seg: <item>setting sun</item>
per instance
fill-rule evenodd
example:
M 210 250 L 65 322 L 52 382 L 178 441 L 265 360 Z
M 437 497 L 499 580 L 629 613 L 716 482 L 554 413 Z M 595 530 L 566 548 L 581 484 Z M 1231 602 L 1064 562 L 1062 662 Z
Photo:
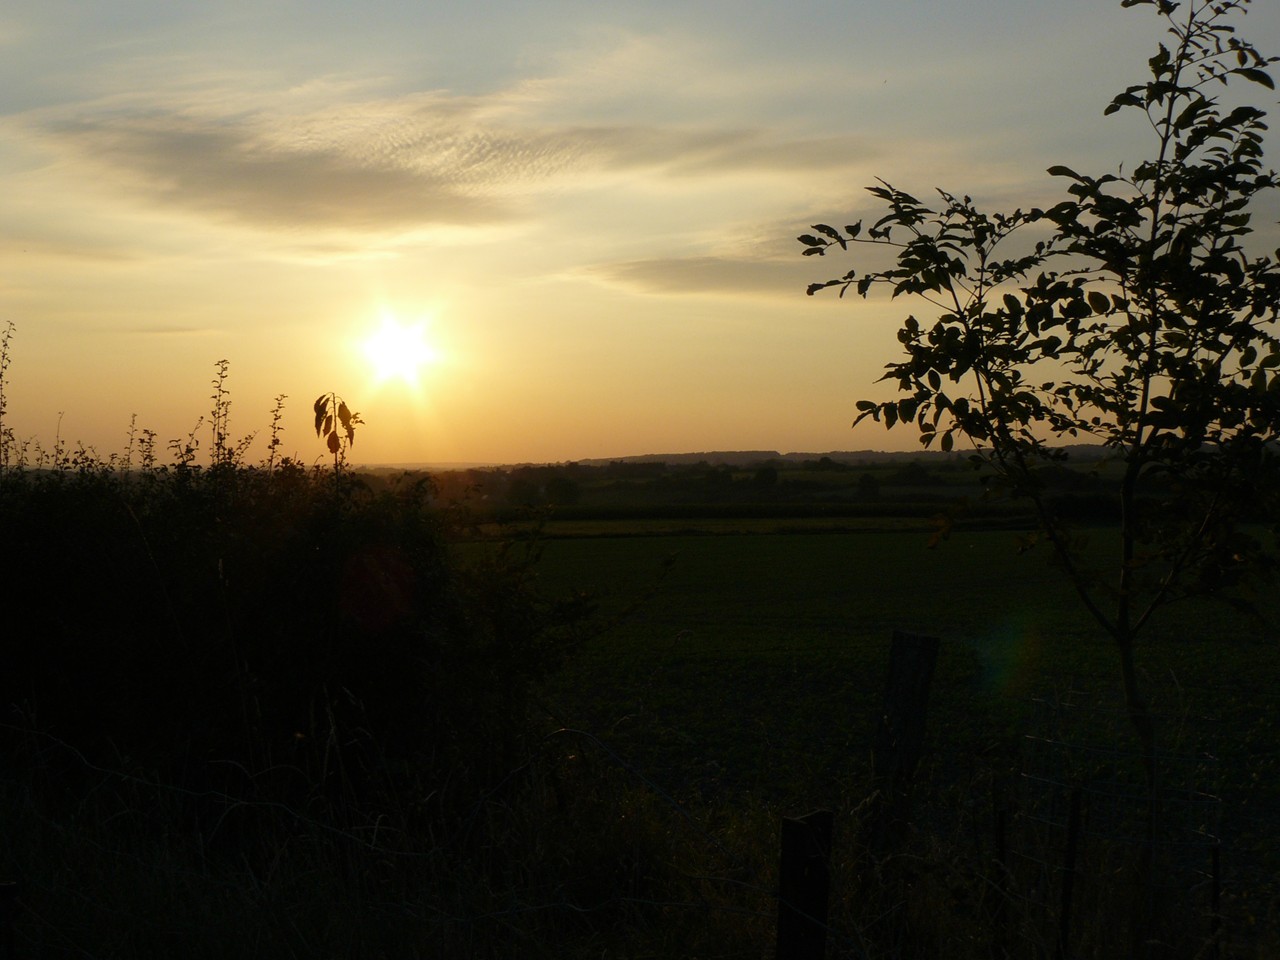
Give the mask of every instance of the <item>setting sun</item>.
M 426 323 L 402 324 L 392 316 L 383 316 L 381 327 L 364 341 L 363 347 L 365 355 L 371 364 L 377 383 L 397 380 L 411 387 L 417 387 L 424 367 L 434 362 L 438 358 L 436 352 L 426 340 Z

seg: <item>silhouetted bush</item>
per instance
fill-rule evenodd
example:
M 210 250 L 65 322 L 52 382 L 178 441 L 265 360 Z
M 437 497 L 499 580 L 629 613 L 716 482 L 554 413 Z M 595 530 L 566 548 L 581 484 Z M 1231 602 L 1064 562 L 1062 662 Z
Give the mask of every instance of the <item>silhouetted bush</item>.
M 547 603 L 534 594 L 527 557 L 494 548 L 468 564 L 457 560 L 423 482 L 373 493 L 349 475 L 310 471 L 290 462 L 271 470 L 230 464 L 202 470 L 185 465 L 128 472 L 89 462 L 68 469 L 7 471 L 0 475 L 0 528 L 6 532 L 0 567 L 9 624 L 0 693 L 11 726 L 41 729 L 71 744 L 91 760 L 202 788 L 232 770 L 261 787 L 286 789 L 285 801 L 357 799 L 401 772 L 440 797 L 451 791 L 460 799 L 492 785 L 528 730 L 527 691 L 559 658 L 580 620 L 570 605 Z

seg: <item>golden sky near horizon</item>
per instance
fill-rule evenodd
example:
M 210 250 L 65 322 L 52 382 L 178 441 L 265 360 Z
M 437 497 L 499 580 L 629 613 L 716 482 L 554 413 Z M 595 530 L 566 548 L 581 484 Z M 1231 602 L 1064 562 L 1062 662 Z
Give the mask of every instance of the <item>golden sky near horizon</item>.
M 855 400 L 888 394 L 875 380 L 893 353 L 905 304 L 805 296 L 805 284 L 839 275 L 857 261 L 801 257 L 795 237 L 819 221 L 843 224 L 875 212 L 862 188 L 880 176 L 923 197 L 936 185 L 998 208 L 1053 203 L 1063 188 L 1043 171 L 1057 162 L 1100 175 L 1141 156 L 1149 134 L 1129 111 L 1104 119 L 1102 109 L 1124 85 L 1141 82 L 1163 26 L 1148 7 L 1122 11 L 1117 0 L 818 0 L 715 2 L 270 3 L 46 0 L 0 9 L 0 318 L 14 324 L 5 421 L 23 441 L 85 443 L 103 455 L 123 451 L 132 415 L 162 443 L 186 436 L 207 411 L 216 361 L 229 360 L 232 434 L 266 433 L 274 397 L 285 393 L 284 451 L 310 463 L 325 452 L 311 430 L 311 401 L 333 390 L 364 416 L 353 453 L 357 463 L 558 461 L 654 452 L 916 448 L 915 435 L 867 424 L 851 432 Z M 1280 4 L 1258 3 L 1239 29 L 1265 53 L 1280 52 Z

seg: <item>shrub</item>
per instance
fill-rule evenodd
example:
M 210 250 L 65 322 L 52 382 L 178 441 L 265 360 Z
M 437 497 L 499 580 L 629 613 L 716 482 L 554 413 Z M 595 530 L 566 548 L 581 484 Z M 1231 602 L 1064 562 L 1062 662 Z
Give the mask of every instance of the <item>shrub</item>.
M 577 606 L 545 602 L 534 594 L 529 556 L 496 549 L 474 564 L 459 562 L 441 515 L 431 509 L 425 480 L 373 492 L 348 473 L 339 477 L 287 461 L 271 469 L 224 462 L 203 470 L 188 462 L 133 471 L 117 469 L 87 456 L 51 469 L 22 466 L 0 472 L 0 526 L 7 534 L 0 569 L 10 624 L 4 671 L 0 671 L 0 697 L 13 727 L 35 727 L 71 744 L 92 762 L 154 775 L 176 784 L 226 789 L 231 775 L 286 802 L 359 800 L 393 779 L 462 802 L 496 783 L 528 729 L 528 688 L 555 663 L 580 622 Z

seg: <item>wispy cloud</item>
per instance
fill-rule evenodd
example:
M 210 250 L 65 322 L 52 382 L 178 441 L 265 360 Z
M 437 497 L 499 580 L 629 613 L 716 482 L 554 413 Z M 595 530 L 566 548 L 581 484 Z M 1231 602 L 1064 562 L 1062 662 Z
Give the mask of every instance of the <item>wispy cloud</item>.
M 49 130 L 56 140 L 74 150 L 83 160 L 123 176 L 137 193 L 161 203 L 171 203 L 267 227 L 329 227 L 353 230 L 385 230 L 432 223 L 487 222 L 500 218 L 503 212 L 487 198 L 466 191 L 455 179 L 385 163 L 367 162 L 332 149 L 273 149 L 251 124 L 229 120 L 211 122 L 166 114 L 60 121 Z
M 240 77 L 186 63 L 181 52 L 128 59 L 113 64 L 99 92 L 12 118 L 31 146 L 51 152 L 81 181 L 171 212 L 181 210 L 258 229 L 391 235 L 446 226 L 483 227 L 536 217 L 540 199 L 587 189 L 663 189 L 663 182 L 695 182 L 740 174 L 790 176 L 837 171 L 878 154 L 870 139 L 839 132 L 815 136 L 743 111 L 742 104 L 777 95 L 779 85 L 720 55 L 709 70 L 707 48 L 688 38 L 617 33 L 586 36 L 584 47 L 554 55 L 543 76 L 514 77 L 505 87 L 479 94 L 432 90 L 386 92 L 376 77 L 338 74 L 290 80 L 253 70 Z
M 156 325 L 140 326 L 122 329 L 120 332 L 138 336 L 183 337 L 212 335 L 219 332 L 211 328 L 188 326 L 166 326 Z
M 87 263 L 123 264 L 140 261 L 141 257 L 139 253 L 125 249 L 118 244 L 109 244 L 103 241 L 70 232 L 60 235 L 52 230 L 23 225 L 16 228 L 12 223 L 6 226 L 6 235 L 0 235 L 0 255 L 8 258 L 29 257 L 39 261 L 48 260 Z
M 771 296 L 795 299 L 802 294 L 812 271 L 802 262 L 790 262 L 779 259 L 755 259 L 745 256 L 712 256 L 708 255 L 643 259 L 597 265 L 585 270 L 586 275 L 600 281 L 649 295 Z
M 468 98 L 424 94 L 399 101 L 367 102 L 300 117 L 263 112 L 214 114 L 159 107 L 140 107 L 46 119 L 37 128 L 48 144 L 158 205 L 174 205 L 267 228 L 329 228 L 354 231 L 395 231 L 435 225 L 486 225 L 522 216 L 523 201 L 543 188 L 570 189 L 582 178 L 622 173 L 664 178 L 701 178 L 741 172 L 799 173 L 837 169 L 875 154 L 874 148 L 854 136 L 785 140 L 765 129 L 722 129 L 712 124 L 671 128 L 654 125 L 538 125 L 493 116 L 492 104 Z

